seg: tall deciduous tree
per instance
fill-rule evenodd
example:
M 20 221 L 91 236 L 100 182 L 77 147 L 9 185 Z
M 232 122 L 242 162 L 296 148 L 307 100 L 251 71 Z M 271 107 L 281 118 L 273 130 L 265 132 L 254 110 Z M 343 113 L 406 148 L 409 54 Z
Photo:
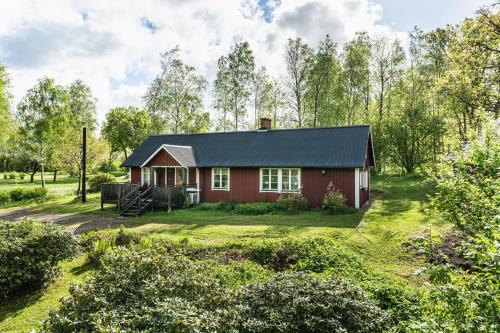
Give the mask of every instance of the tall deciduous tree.
M 255 67 L 253 54 L 248 42 L 242 42 L 234 45 L 232 50 L 227 57 L 223 55 L 218 61 L 218 69 L 217 78 L 214 84 L 216 100 L 215 106 L 222 114 L 223 119 L 218 121 L 220 122 L 224 131 L 227 127 L 228 123 L 228 114 L 232 115 L 233 121 L 231 128 L 236 131 L 242 126 L 247 115 L 248 100 L 251 94 L 251 90 Z
M 127 107 L 117 107 L 113 108 L 106 114 L 106 118 L 103 127 L 102 132 L 105 138 L 111 146 L 112 151 L 117 151 L 122 152 L 128 159 L 128 151 L 136 148 L 143 142 L 145 138 L 151 134 L 152 128 L 151 119 L 149 115 L 146 111 L 133 106 Z
M 404 50 L 398 40 L 391 41 L 385 36 L 377 36 L 372 42 L 372 62 L 374 85 L 376 87 L 377 103 L 379 118 L 382 118 L 385 111 L 389 111 L 390 106 L 390 102 L 387 101 L 391 87 L 397 79 L 401 76 L 405 59 Z
M 45 186 L 44 170 L 49 157 L 64 131 L 70 120 L 70 111 L 68 103 L 68 95 L 64 87 L 55 84 L 53 79 L 48 78 L 44 78 L 39 80 L 35 86 L 29 90 L 18 105 L 17 116 L 20 125 L 20 129 L 27 143 L 24 149 L 31 149 L 34 157 L 40 165 L 42 186 Z
M 336 109 L 333 102 L 341 99 L 341 90 L 335 89 L 334 85 L 339 84 L 340 72 L 340 68 L 336 53 L 336 45 L 331 39 L 329 35 L 326 35 L 325 39 L 321 41 L 317 52 L 311 58 L 310 65 L 310 69 L 307 74 L 307 85 L 306 94 L 307 104 L 311 127 L 314 127 L 327 125 L 329 113 L 335 113 Z
M 3 164 L 2 168 L 5 172 L 6 167 L 8 150 L 8 142 L 11 136 L 14 131 L 14 121 L 12 116 L 10 112 L 10 108 L 12 97 L 10 92 L 10 88 L 11 82 L 6 67 L 0 64 L 0 155 L 3 159 Z
M 262 117 L 269 117 L 271 113 L 272 105 L 272 94 L 273 84 L 271 83 L 269 75 L 268 75 L 265 67 L 260 67 L 255 73 L 253 78 L 252 89 L 252 100 L 254 116 L 254 121 L 253 128 L 258 129 L 260 125 L 259 120 Z
M 81 177 L 81 160 L 77 162 L 75 158 L 68 158 L 68 154 L 75 156 L 76 152 L 80 152 L 81 157 L 82 133 L 82 128 L 87 126 L 88 145 L 90 152 L 92 142 L 97 125 L 96 114 L 96 100 L 92 95 L 90 87 L 80 80 L 76 80 L 67 87 L 68 97 L 68 101 L 70 112 L 69 125 L 65 130 L 61 138 L 57 143 L 48 165 L 54 172 L 53 177 L 53 182 L 56 182 L 58 170 L 62 170 L 71 171 L 71 173 L 78 172 L 78 176 Z M 80 184 L 79 182 L 77 194 L 79 194 Z M 86 159 L 91 162 L 90 155 Z
M 158 133 L 168 132 L 176 134 L 179 133 L 191 133 L 190 131 L 208 127 L 206 123 L 207 114 L 202 112 L 202 99 L 207 83 L 205 79 L 202 75 L 198 75 L 194 67 L 186 64 L 182 61 L 179 55 L 180 51 L 177 47 L 161 55 L 161 73 L 157 75 L 148 89 L 144 98 L 147 109 L 154 121 L 155 126 L 154 131 Z
M 352 125 L 362 118 L 368 121 L 368 110 L 370 98 L 370 70 L 369 65 L 371 54 L 371 42 L 366 32 L 356 33 L 355 38 L 344 45 L 342 57 L 342 63 L 345 86 L 345 101 L 347 116 L 347 124 Z M 364 112 L 363 116 L 359 113 Z
M 460 137 L 464 140 L 470 138 L 470 134 L 480 130 L 484 116 L 499 117 L 500 101 L 499 95 L 500 87 L 500 13 L 487 7 L 478 12 L 478 17 L 466 19 L 461 26 L 454 28 L 449 46 L 449 68 L 442 82 L 442 90 L 450 97 L 454 114 Z
M 71 124 L 73 128 L 80 129 L 83 127 L 87 127 L 91 131 L 95 130 L 97 126 L 96 113 L 96 100 L 93 96 L 90 87 L 80 80 L 77 80 L 67 87 L 69 106 L 71 113 Z
M 288 40 L 286 48 L 286 63 L 287 69 L 284 84 L 286 88 L 288 103 L 293 113 L 293 117 L 298 127 L 302 127 L 304 124 L 304 112 L 305 96 L 307 88 L 307 79 L 311 66 L 312 52 L 311 48 L 299 38 Z

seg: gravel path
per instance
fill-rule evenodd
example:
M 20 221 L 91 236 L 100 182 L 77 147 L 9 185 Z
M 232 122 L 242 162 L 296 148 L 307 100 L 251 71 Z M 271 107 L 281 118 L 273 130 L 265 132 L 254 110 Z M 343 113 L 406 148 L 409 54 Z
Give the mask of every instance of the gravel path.
M 49 221 L 66 227 L 76 234 L 91 230 L 110 228 L 115 228 L 124 223 L 124 218 L 118 217 L 105 217 L 97 215 L 73 214 L 69 214 L 46 213 L 35 210 L 37 209 L 23 208 L 13 209 L 0 210 L 0 220 L 13 221 L 19 220 L 23 217 L 29 217 L 45 221 Z

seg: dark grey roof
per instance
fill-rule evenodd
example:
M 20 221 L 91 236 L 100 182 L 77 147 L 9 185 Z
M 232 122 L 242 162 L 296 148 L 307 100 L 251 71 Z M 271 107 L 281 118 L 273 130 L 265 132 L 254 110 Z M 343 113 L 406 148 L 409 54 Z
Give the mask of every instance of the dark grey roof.
M 189 167 L 196 167 L 198 164 L 196 160 L 194 149 L 190 146 L 186 146 L 174 145 L 164 144 L 163 146 L 171 156 L 179 162 L 182 166 Z
M 128 167 L 141 166 L 162 144 L 190 146 L 194 149 L 198 167 L 214 167 L 218 166 L 233 167 L 314 167 L 351 168 L 364 166 L 365 156 L 369 143 L 370 129 L 368 125 L 356 126 L 273 130 L 265 131 L 252 131 L 170 135 L 150 136 L 136 149 L 121 166 Z

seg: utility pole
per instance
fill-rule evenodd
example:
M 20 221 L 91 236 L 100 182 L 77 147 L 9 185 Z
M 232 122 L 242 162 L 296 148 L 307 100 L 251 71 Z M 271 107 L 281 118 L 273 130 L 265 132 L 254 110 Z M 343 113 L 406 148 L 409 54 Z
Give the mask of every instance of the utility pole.
M 82 202 L 86 202 L 86 154 L 87 148 L 86 131 L 86 127 L 83 127 L 82 154 L 82 175 L 81 179 L 82 183 Z

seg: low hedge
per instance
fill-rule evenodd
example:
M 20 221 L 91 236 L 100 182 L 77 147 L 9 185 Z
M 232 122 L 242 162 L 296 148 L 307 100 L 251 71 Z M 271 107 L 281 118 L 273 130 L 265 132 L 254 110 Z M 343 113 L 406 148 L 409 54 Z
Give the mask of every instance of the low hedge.
M 58 263 L 75 255 L 78 249 L 78 242 L 76 238 L 62 227 L 49 223 L 42 223 L 26 218 L 18 222 L 0 221 L 0 298 L 6 298 L 14 294 L 39 288 L 52 280 L 59 272 Z
M 10 191 L 10 196 L 12 201 L 18 201 L 37 198 L 45 197 L 47 194 L 47 188 L 43 187 L 38 187 L 36 188 L 17 188 Z
M 265 202 L 243 203 L 231 201 L 223 201 L 216 203 L 204 203 L 197 207 L 196 209 L 208 211 L 221 211 L 234 213 L 244 215 L 260 215 L 275 212 L 284 212 L 295 213 L 309 210 L 307 199 L 299 194 L 290 195 L 282 195 L 274 202 Z
M 24 200 L 37 198 L 41 198 L 46 196 L 48 192 L 46 188 L 42 187 L 36 188 L 16 188 L 9 191 L 0 191 L 0 204 L 7 203 L 11 201 L 20 201 Z

